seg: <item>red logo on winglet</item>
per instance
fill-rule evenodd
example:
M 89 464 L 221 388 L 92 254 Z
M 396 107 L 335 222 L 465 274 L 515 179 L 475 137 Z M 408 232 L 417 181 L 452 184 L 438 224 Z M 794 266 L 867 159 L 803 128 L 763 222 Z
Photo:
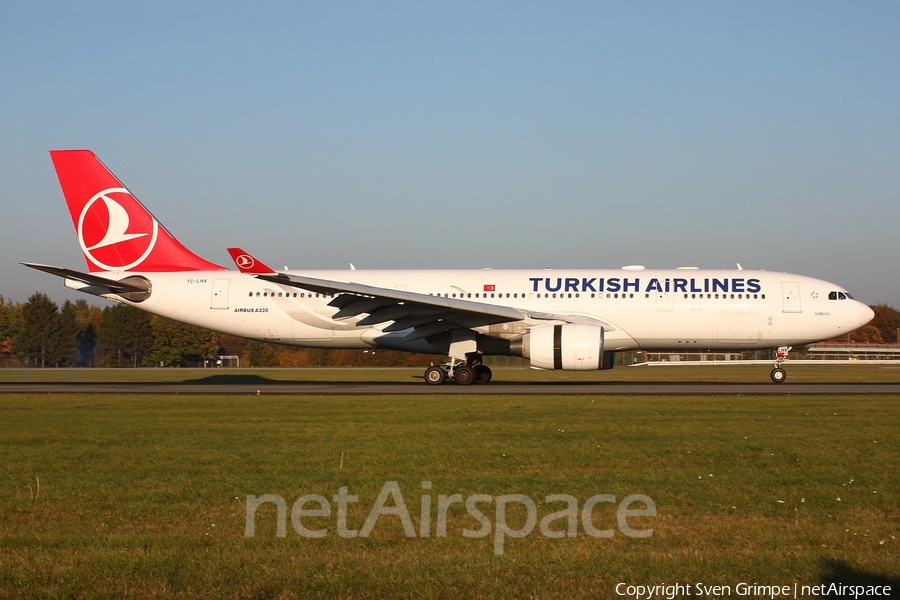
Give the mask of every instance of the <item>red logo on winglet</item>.
M 274 273 L 275 271 L 251 255 L 240 248 L 228 248 L 227 250 L 231 256 L 241 273 L 267 274 Z

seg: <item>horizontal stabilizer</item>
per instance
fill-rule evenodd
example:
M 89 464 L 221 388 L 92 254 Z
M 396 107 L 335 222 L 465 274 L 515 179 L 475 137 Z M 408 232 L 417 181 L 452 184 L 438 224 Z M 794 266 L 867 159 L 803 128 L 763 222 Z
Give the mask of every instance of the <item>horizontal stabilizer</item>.
M 64 268 L 47 265 L 23 262 L 22 265 L 68 279 L 80 282 L 88 285 L 107 289 L 111 293 L 119 294 L 126 293 L 143 293 L 147 292 L 147 285 L 137 285 L 123 281 L 117 281 L 96 275 L 84 273 Z

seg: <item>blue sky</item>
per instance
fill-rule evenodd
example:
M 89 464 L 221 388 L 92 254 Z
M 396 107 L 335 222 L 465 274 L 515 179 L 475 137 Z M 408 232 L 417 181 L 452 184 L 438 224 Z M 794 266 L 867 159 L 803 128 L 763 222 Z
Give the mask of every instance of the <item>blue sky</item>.
M 366 3 L 0 2 L 0 220 L 0 294 L 19 302 L 39 290 L 58 300 L 71 296 L 55 278 L 20 267 L 18 261 L 42 262 L 81 269 L 85 266 L 47 154 L 50 148 L 91 148 L 185 245 L 210 260 L 229 265 L 225 247 L 238 244 L 273 265 L 303 268 L 418 268 L 615 268 L 632 263 L 653 267 L 756 268 L 806 274 L 842 284 L 864 302 L 900 304 L 900 5 L 894 2 L 610 2 Z

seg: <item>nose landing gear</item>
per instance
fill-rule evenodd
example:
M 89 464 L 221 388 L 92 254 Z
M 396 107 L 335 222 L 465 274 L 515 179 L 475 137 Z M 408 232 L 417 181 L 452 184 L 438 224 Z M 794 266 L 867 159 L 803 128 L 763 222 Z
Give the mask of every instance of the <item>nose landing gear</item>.
M 775 367 L 771 372 L 770 376 L 773 382 L 778 383 L 783 383 L 786 379 L 786 372 L 781 366 L 788 358 L 788 353 L 792 349 L 791 345 L 777 348 L 775 355 Z

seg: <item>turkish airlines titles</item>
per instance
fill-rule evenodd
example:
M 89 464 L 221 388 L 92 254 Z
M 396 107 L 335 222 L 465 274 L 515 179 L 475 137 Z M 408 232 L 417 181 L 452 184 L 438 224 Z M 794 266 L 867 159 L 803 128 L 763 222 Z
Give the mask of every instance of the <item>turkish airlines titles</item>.
M 532 292 L 646 292 L 717 293 L 761 293 L 760 279 L 755 278 L 705 278 L 701 279 L 691 278 L 652 278 L 642 287 L 641 278 L 616 277 L 608 278 L 568 278 L 533 277 L 528 279 L 532 284 Z

